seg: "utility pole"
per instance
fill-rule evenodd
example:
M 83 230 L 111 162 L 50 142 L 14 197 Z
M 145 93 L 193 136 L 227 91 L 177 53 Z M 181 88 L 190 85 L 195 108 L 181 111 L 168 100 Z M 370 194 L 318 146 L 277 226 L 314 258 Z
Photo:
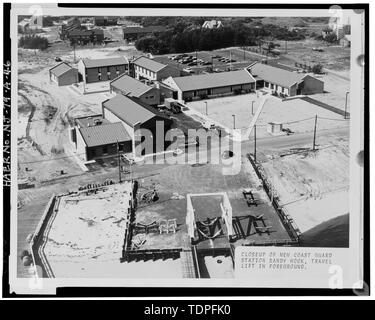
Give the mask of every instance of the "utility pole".
M 119 182 L 121 182 L 121 171 L 120 158 L 119 149 L 119 145 L 118 140 L 116 141 L 117 145 L 117 154 L 118 162 L 119 178 Z
M 254 105 L 254 99 L 252 102 L 252 115 L 254 115 L 254 107 L 253 109 Z
M 347 108 L 348 96 L 349 92 L 347 91 L 346 93 L 345 104 L 344 119 L 347 119 Z
M 256 125 L 254 125 L 254 159 L 256 162 Z
M 205 104 L 206 109 L 205 107 L 206 110 L 206 115 L 208 115 L 208 106 L 207 101 L 204 102 Z
M 245 46 L 243 49 L 243 61 L 247 60 L 246 59 L 245 54 Z
M 317 114 L 315 117 L 314 131 L 313 142 L 313 151 L 315 151 L 316 134 L 317 120 Z
M 73 46 L 74 56 L 74 60 L 73 60 L 75 64 L 76 60 L 76 52 L 75 47 L 76 43 L 75 45 L 75 40 L 73 40 Z
M 233 119 L 233 129 L 235 129 L 235 115 L 232 115 Z

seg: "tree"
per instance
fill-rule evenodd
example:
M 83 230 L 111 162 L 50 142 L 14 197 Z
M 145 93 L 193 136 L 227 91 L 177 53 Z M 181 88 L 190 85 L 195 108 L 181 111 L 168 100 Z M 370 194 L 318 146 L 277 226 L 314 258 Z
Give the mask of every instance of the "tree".
M 26 36 L 22 36 L 19 41 L 19 46 L 23 48 L 30 49 L 38 49 L 43 50 L 47 49 L 47 48 L 49 44 L 47 39 L 43 37 L 36 35 L 24 35 Z
M 333 43 L 337 42 L 337 38 L 335 34 L 334 33 L 330 33 L 326 35 L 324 39 L 325 41 L 329 43 Z
M 316 74 L 319 74 L 323 73 L 323 65 L 319 64 L 316 64 L 312 66 L 312 70 L 311 71 Z

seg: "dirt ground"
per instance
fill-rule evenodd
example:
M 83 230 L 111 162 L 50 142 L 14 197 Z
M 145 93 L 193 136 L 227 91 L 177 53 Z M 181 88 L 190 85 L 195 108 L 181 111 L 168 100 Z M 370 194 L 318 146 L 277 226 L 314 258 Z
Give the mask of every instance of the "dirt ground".
M 79 262 L 83 268 L 85 263 L 91 259 L 100 260 L 105 260 L 113 258 L 120 258 L 122 249 L 127 220 L 126 215 L 129 206 L 131 187 L 130 183 L 110 185 L 104 190 L 92 195 L 87 195 L 83 194 L 66 196 L 60 198 L 56 212 L 54 213 L 50 227 L 46 234 L 46 242 L 44 246 L 44 252 L 55 276 L 60 277 L 72 276 L 66 265 L 62 271 L 59 262 L 74 260 L 74 264 Z
M 242 242 L 254 240 L 258 241 L 278 239 L 288 239 L 289 237 L 269 201 L 264 191 L 258 188 L 258 180 L 249 172 L 253 172 L 248 162 L 244 157 L 243 162 L 242 169 L 237 175 L 223 175 L 221 171 L 221 166 L 212 164 L 200 165 L 182 165 L 166 166 L 162 170 L 158 170 L 158 174 L 143 179 L 139 179 L 140 185 L 146 187 L 155 186 L 160 198 L 157 202 L 145 205 L 141 205 L 137 208 L 136 215 L 137 219 L 149 223 L 160 218 L 167 219 L 176 218 L 179 231 L 175 235 L 155 236 L 159 237 L 158 245 L 163 247 L 165 244 L 169 245 L 170 241 L 167 239 L 173 239 L 181 246 L 189 246 L 189 243 L 185 236 L 178 235 L 179 232 L 186 233 L 186 193 L 227 192 L 233 211 L 233 217 L 238 217 L 245 230 L 248 227 L 249 217 L 264 214 L 266 224 L 272 227 L 270 233 L 256 233 L 253 228 L 245 239 L 239 239 L 235 244 L 237 245 Z M 214 211 L 218 206 L 218 202 L 207 201 L 212 199 L 207 197 L 199 202 L 200 219 L 205 220 L 207 216 L 220 216 L 222 211 Z M 246 202 L 242 193 L 243 188 L 252 188 L 259 205 L 249 207 Z M 172 199 L 173 193 L 177 193 L 183 198 L 178 200 Z
M 72 65 L 76 66 L 73 60 L 73 48 L 66 43 L 58 42 L 52 44 L 46 51 L 28 50 L 20 48 L 18 52 L 18 124 L 18 147 L 19 178 L 34 181 L 43 181 L 61 176 L 61 169 L 65 175 L 75 175 L 83 173 L 73 158 L 64 152 L 65 145 L 69 143 L 68 128 L 74 117 L 101 113 L 101 102 L 108 98 L 108 93 L 94 93 L 81 95 L 69 86 L 59 87 L 49 81 L 49 69 L 57 64 L 53 59 L 58 56 Z M 75 51 L 76 61 L 80 58 L 103 58 L 109 56 L 125 56 L 130 57 L 137 52 L 133 46 L 125 46 L 122 41 L 105 46 L 93 46 L 77 47 Z
M 317 130 L 332 129 L 334 128 L 345 127 L 349 125 L 349 120 L 345 120 L 342 116 L 316 105 L 300 99 L 296 99 L 281 101 L 280 99 L 270 96 L 266 102 L 256 123 L 257 127 L 257 136 L 261 137 L 270 136 L 272 135 L 267 132 L 267 124 L 271 122 L 283 124 L 283 128 L 288 128 L 293 132 L 297 133 L 310 132 L 314 131 L 315 116 L 318 115 L 317 126 Z
M 297 133 L 314 131 L 314 117 L 318 114 L 317 130 L 327 129 L 348 126 L 348 120 L 344 120 L 342 116 L 316 105 L 300 99 L 296 99 L 283 101 L 273 96 L 269 96 L 256 122 L 257 128 L 257 137 L 269 137 L 272 135 L 266 131 L 268 122 L 283 123 L 283 127 L 288 128 Z M 206 110 L 205 101 L 208 105 L 208 117 L 219 123 L 224 127 L 231 129 L 233 128 L 233 115 L 235 115 L 235 125 L 236 129 L 242 129 L 243 134 L 253 118 L 252 111 L 252 101 L 254 101 L 254 116 L 258 108 L 260 98 L 257 98 L 256 94 L 241 95 L 191 102 L 186 105 L 204 115 Z
M 306 39 L 302 41 L 288 41 L 286 45 L 285 41 L 275 41 L 275 43 L 281 44 L 279 48 L 282 52 L 278 60 L 281 63 L 289 64 L 293 66 L 295 62 L 309 65 L 313 65 L 318 63 L 322 64 L 324 68 L 336 71 L 346 72 L 349 76 L 350 64 L 350 48 L 345 48 L 339 45 L 328 45 L 320 41 L 312 39 Z M 323 52 L 313 51 L 312 47 L 318 47 L 323 49 Z M 285 53 L 285 45 L 287 46 L 287 53 Z
M 345 94 L 350 91 L 350 73 L 343 71 L 329 71 L 327 74 L 321 75 L 317 77 L 324 81 L 324 93 L 322 93 L 311 95 L 311 98 L 315 99 L 332 106 L 337 108 L 341 110 L 345 110 L 345 104 L 347 104 L 347 112 L 350 112 L 350 94 Z M 345 100 L 347 96 L 347 101 Z
M 268 160 L 263 165 L 279 196 L 287 211 L 291 215 L 302 232 L 304 232 L 326 221 L 349 212 L 349 199 L 348 195 L 349 183 L 349 142 L 348 138 L 332 138 L 324 142 L 315 153 L 309 152 L 289 155 Z

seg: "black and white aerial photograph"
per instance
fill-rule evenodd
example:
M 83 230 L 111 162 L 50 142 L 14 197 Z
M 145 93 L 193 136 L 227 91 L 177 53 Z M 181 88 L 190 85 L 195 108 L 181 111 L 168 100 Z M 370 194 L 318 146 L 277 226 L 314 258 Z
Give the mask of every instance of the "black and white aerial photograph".
M 359 210 L 364 186 L 353 185 L 353 176 L 361 177 L 364 168 L 351 171 L 354 142 L 360 142 L 355 150 L 363 150 L 363 139 L 353 139 L 351 135 L 360 136 L 363 113 L 363 89 L 363 64 L 353 56 L 354 45 L 363 55 L 364 12 L 340 8 L 284 10 L 267 9 L 221 10 L 179 8 L 173 11 L 152 9 L 112 9 L 111 14 L 102 8 L 78 8 L 46 7 L 31 4 L 17 8 L 11 15 L 12 55 L 12 110 L 16 116 L 12 120 L 12 210 L 11 231 L 13 272 L 15 279 L 123 279 L 125 283 L 137 279 L 153 279 L 178 286 L 180 282 L 201 279 L 232 284 L 248 275 L 268 284 L 276 274 L 303 277 L 312 284 L 321 273 L 328 277 L 328 266 L 346 262 L 342 268 L 356 275 L 362 272 L 350 262 L 362 258 L 359 248 L 362 235 L 363 212 Z M 321 280 L 328 289 L 331 283 Z

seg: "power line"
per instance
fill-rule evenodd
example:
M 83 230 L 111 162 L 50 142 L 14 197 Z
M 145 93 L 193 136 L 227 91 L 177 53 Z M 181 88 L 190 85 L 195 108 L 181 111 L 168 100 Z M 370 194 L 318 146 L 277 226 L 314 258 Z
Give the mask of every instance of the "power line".
M 349 122 L 347 120 L 349 119 L 340 119 L 330 118 L 322 117 L 318 116 L 319 119 L 331 120 L 336 121 L 342 121 Z

